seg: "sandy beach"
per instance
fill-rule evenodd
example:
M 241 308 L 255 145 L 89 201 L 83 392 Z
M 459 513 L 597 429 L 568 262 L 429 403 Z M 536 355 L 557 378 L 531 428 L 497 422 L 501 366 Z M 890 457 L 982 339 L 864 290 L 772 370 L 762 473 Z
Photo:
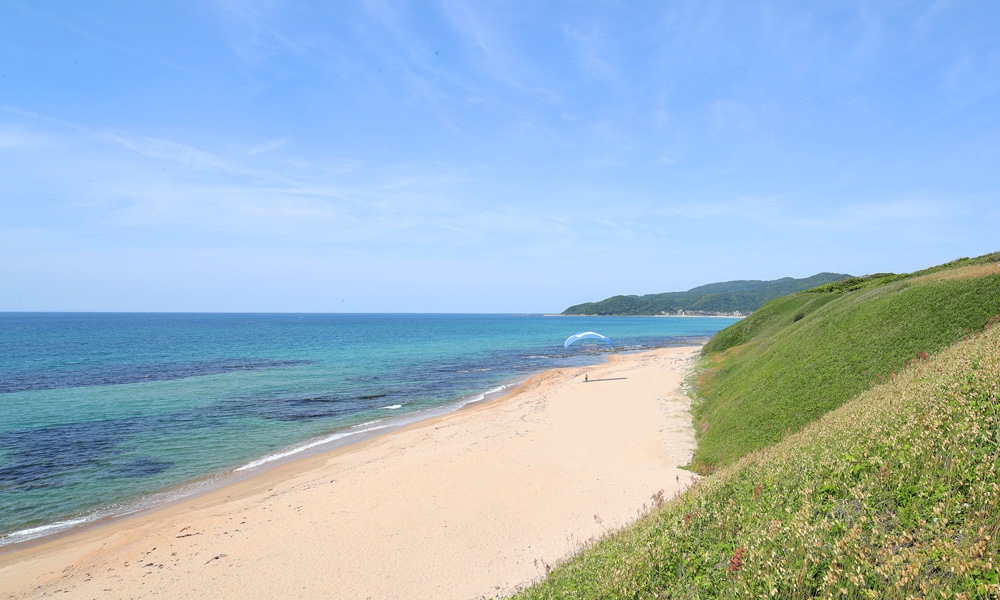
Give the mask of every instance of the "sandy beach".
M 0 598 L 58 596 L 76 598 L 292 598 L 461 599 L 503 596 L 543 575 L 547 566 L 566 558 L 592 538 L 632 521 L 659 489 L 669 498 L 692 482 L 693 475 L 677 467 L 689 462 L 694 444 L 687 399 L 678 389 L 698 348 L 686 347 L 615 356 L 600 366 L 547 371 L 502 398 L 419 423 L 358 444 L 283 465 L 252 478 L 164 508 L 23 549 L 0 554 Z

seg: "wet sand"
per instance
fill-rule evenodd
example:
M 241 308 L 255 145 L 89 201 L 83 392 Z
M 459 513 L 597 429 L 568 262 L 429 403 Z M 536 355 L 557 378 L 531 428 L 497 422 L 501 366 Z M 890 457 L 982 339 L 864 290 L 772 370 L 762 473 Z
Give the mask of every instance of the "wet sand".
M 571 555 L 590 540 L 634 520 L 660 489 L 668 499 L 691 483 L 694 475 L 677 467 L 688 462 L 695 447 L 687 399 L 678 389 L 698 349 L 688 346 L 613 357 L 608 363 L 594 367 L 552 370 L 535 377 L 502 398 L 441 416 L 344 448 L 299 460 L 206 494 L 141 515 L 56 539 L 33 547 L 0 554 L 0 598 L 39 597 L 56 594 L 70 598 L 297 598 L 460 599 L 503 596 L 543 575 L 546 568 Z

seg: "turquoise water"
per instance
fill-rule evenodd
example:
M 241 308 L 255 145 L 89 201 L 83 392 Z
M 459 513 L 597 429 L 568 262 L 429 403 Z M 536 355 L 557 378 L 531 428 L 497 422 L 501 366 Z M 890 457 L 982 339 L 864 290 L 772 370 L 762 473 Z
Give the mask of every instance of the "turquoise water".
M 565 351 L 562 341 L 579 331 L 594 330 L 609 336 L 621 352 L 702 341 L 734 320 L 711 318 L 536 317 L 497 315 L 138 314 L 7 314 L 0 314 L 0 536 L 0 544 L 16 543 L 106 516 L 125 513 L 168 498 L 161 492 L 190 493 L 185 483 L 267 465 L 278 460 L 350 440 L 353 435 L 397 426 L 474 401 L 548 368 L 596 363 L 611 349 L 605 343 L 576 345 Z

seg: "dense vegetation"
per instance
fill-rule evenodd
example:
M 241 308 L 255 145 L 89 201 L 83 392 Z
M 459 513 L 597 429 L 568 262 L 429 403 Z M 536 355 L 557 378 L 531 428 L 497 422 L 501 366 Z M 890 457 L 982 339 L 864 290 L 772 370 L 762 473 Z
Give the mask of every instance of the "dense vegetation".
M 746 280 L 707 284 L 682 292 L 671 292 L 639 296 L 631 295 L 619 295 L 597 302 L 584 303 L 567 308 L 562 315 L 602 315 L 615 316 L 675 314 L 679 311 L 713 313 L 753 312 L 769 300 L 795 292 L 851 277 L 845 274 L 821 273 L 810 277 L 801 279 L 785 278 L 768 281 Z
M 1000 350 L 1000 253 L 906 275 L 884 274 L 828 286 L 773 301 L 753 316 L 718 334 L 706 348 L 708 368 L 701 376 L 700 418 L 710 425 L 699 441 L 699 452 L 724 415 L 737 442 L 728 447 L 715 440 L 714 455 L 721 466 L 689 492 L 656 508 L 632 526 L 601 541 L 554 571 L 544 582 L 523 592 L 522 598 L 911 598 L 1000 598 Z M 786 438 L 768 447 L 755 431 L 763 428 Z M 840 407 L 825 413 L 823 405 Z

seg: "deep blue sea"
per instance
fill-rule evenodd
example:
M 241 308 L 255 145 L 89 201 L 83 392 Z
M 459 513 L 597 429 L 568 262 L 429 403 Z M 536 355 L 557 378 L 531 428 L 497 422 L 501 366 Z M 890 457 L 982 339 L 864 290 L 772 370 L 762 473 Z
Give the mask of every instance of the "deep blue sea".
M 699 318 L 550 317 L 497 315 L 213 314 L 0 313 L 0 546 L 23 541 L 110 516 L 123 514 L 195 492 L 213 481 L 340 444 L 483 399 L 548 368 L 599 363 L 611 348 L 597 340 L 563 349 L 564 340 L 575 333 L 591 330 L 606 334 L 622 352 L 703 341 L 735 319 Z

